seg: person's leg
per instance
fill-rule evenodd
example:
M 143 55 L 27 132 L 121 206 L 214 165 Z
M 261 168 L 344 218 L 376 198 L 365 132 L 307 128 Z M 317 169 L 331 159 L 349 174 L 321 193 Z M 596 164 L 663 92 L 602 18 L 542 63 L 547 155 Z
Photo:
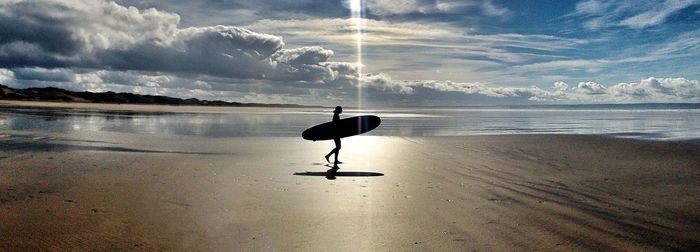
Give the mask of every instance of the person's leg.
M 338 159 L 339 151 L 341 148 L 341 142 L 339 138 L 334 139 L 334 140 L 336 147 L 334 150 L 335 152 L 335 162 L 333 163 L 337 164 L 339 163 Z
M 324 156 L 328 163 L 330 163 L 329 157 L 336 152 L 336 148 L 335 148 L 331 150 L 328 154 Z
M 334 139 L 335 147 L 335 148 L 331 150 L 328 154 L 324 156 L 328 163 L 329 162 L 330 164 L 329 156 L 330 158 L 330 155 L 334 154 L 336 155 L 335 159 L 337 164 L 337 157 L 338 151 L 340 147 L 340 139 Z

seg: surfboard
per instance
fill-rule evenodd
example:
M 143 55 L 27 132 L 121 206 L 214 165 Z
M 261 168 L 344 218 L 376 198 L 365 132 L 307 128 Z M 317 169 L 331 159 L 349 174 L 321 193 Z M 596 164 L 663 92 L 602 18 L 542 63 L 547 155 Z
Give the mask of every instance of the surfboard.
M 357 135 L 368 132 L 380 126 L 381 120 L 378 116 L 370 115 L 364 115 L 353 117 L 345 118 L 335 122 L 328 122 L 314 126 L 303 131 L 302 136 L 304 139 L 313 141 L 322 140 L 328 140 L 336 138 L 342 138 Z

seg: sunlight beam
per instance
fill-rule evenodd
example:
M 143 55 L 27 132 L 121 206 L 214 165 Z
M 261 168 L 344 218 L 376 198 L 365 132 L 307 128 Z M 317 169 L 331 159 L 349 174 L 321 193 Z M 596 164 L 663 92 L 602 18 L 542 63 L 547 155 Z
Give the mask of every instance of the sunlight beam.
M 356 60 L 358 77 L 357 82 L 357 100 L 358 98 L 357 105 L 358 110 L 362 110 L 362 81 L 363 77 L 362 64 L 362 52 L 363 36 L 362 32 L 364 25 L 364 21 L 362 15 L 363 13 L 362 0 L 350 0 L 351 21 L 355 29 L 356 54 L 357 58 Z

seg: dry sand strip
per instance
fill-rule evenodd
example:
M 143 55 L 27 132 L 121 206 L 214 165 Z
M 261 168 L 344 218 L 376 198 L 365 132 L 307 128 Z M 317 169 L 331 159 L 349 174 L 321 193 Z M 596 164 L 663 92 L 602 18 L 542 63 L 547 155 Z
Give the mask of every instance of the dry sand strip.
M 201 138 L 184 136 L 170 139 L 125 134 L 117 136 L 112 134 L 108 137 L 74 135 L 39 137 L 24 135 L 3 137 L 0 143 L 0 250 L 139 250 L 212 251 L 261 250 L 302 251 L 370 251 L 561 250 L 700 250 L 700 151 L 697 145 L 607 138 L 598 136 L 532 135 L 449 137 L 355 137 L 343 142 L 340 171 L 345 173 L 331 181 L 322 174 L 327 168 L 322 157 L 333 143 L 321 142 L 313 143 L 296 138 Z

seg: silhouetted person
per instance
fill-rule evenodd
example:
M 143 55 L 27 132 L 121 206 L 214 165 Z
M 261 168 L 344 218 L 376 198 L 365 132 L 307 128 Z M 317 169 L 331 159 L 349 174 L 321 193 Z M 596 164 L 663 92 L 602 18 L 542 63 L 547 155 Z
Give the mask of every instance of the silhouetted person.
M 334 165 L 336 165 L 343 162 L 338 161 L 338 155 L 339 151 L 341 148 L 341 143 L 340 138 L 334 138 L 335 148 L 330 151 L 326 156 L 325 154 L 325 159 L 330 163 L 329 159 L 330 155 L 335 154 L 335 158 Z M 340 106 L 336 106 L 332 120 L 332 122 L 336 122 L 340 121 L 340 117 L 339 116 L 342 112 L 342 107 Z

